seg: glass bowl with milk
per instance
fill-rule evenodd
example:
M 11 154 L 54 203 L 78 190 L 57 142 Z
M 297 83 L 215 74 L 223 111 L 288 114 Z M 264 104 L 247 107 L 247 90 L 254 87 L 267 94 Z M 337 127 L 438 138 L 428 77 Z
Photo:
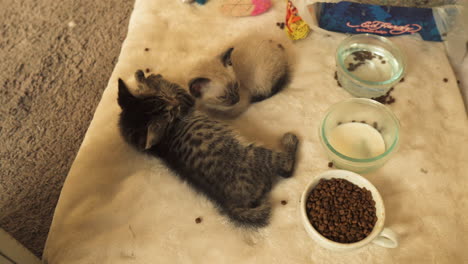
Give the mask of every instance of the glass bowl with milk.
M 399 138 L 400 125 L 397 118 L 392 111 L 382 104 L 373 100 L 364 98 L 352 98 L 335 104 L 328 109 L 321 123 L 319 130 L 319 136 L 322 144 L 327 153 L 330 160 L 334 163 L 335 167 L 361 173 L 370 172 L 382 166 L 395 152 L 399 145 Z

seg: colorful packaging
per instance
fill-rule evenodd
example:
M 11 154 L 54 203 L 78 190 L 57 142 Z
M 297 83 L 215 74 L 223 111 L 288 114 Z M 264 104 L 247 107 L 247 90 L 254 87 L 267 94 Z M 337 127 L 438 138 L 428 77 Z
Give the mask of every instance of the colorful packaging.
M 327 30 L 345 33 L 357 34 L 362 33 L 370 33 L 385 36 L 395 36 L 418 33 L 424 40 L 431 41 L 442 41 L 441 35 L 436 24 L 432 8 L 424 8 L 402 7 L 362 4 L 343 1 L 338 3 L 316 3 L 314 7 L 318 22 L 319 27 Z
M 306 22 L 300 17 L 296 8 L 290 0 L 287 0 L 286 17 L 285 19 L 286 23 L 285 31 L 290 39 L 295 40 L 306 38 L 310 31 L 310 29 Z

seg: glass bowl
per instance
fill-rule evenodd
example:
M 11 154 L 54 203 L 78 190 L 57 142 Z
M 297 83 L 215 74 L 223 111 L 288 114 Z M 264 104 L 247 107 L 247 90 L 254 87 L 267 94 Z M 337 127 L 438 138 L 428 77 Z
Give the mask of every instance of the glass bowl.
M 406 65 L 406 60 L 404 55 L 399 48 L 388 39 L 384 37 L 370 34 L 359 34 L 347 38 L 340 43 L 336 51 L 337 79 L 342 87 L 355 97 L 373 98 L 385 95 L 389 89 L 399 82 L 404 76 Z
M 370 172 L 384 165 L 398 149 L 400 138 L 399 132 L 400 126 L 398 119 L 389 108 L 378 102 L 371 99 L 361 98 L 351 98 L 335 104 L 328 109 L 323 119 L 319 128 L 319 135 L 321 143 L 325 150 L 330 161 L 332 161 L 335 167 L 360 173 L 365 173 Z M 341 140 L 336 140 L 340 138 L 336 135 L 341 135 Z M 341 134 L 337 133 L 339 130 Z

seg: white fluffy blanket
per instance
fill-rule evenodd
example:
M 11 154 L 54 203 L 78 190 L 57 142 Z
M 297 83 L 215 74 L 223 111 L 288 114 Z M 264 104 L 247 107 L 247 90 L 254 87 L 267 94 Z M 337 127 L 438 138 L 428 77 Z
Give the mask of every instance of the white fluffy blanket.
M 218 10 L 221 1 L 210 0 L 206 5 L 186 5 L 177 0 L 137 0 L 121 55 L 63 188 L 45 249 L 44 258 L 49 263 L 345 263 L 468 263 L 467 232 L 468 123 L 456 81 L 441 44 L 420 41 L 417 37 L 392 38 L 408 55 L 408 68 L 405 81 L 397 85 L 393 94 L 397 101 L 389 107 L 400 117 L 402 141 L 398 153 L 382 168 L 366 176 L 380 191 L 386 206 L 386 224 L 400 236 L 400 246 L 395 249 L 386 249 L 372 244 L 354 252 L 337 253 L 322 248 L 308 237 L 300 221 L 298 210 L 299 198 L 306 184 L 320 173 L 328 169 L 326 156 L 319 142 L 317 131 L 321 117 L 331 104 L 350 97 L 348 93 L 338 87 L 333 77 L 335 69 L 334 52 L 344 35 L 315 30 L 308 38 L 293 44 L 299 54 L 292 84 L 283 92 L 252 107 L 233 123 L 246 135 L 268 145 L 286 131 L 294 131 L 300 136 L 301 142 L 296 172 L 293 178 L 281 181 L 272 189 L 271 199 L 273 206 L 271 224 L 255 233 L 233 227 L 203 196 L 196 193 L 176 177 L 156 159 L 137 153 L 121 140 L 117 127 L 117 120 L 120 110 L 116 102 L 118 76 L 128 80 L 138 68 L 149 69 L 182 84 L 188 83 L 186 74 L 198 59 L 211 55 L 239 36 L 249 32 L 261 32 L 283 37 L 285 35 L 275 24 L 285 19 L 285 1 L 276 1 L 273 9 L 258 17 L 236 18 L 223 17 Z M 203 218 L 201 224 L 194 223 L 197 217 Z

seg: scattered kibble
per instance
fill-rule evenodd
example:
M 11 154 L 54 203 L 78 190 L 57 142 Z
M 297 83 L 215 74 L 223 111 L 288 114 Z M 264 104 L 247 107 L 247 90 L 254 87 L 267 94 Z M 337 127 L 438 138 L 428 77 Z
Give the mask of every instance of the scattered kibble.
M 365 188 L 361 188 L 346 180 L 333 178 L 328 180 L 322 179 L 320 181 L 310 193 L 307 199 L 306 208 L 308 218 L 313 227 L 323 236 L 334 241 L 342 243 L 353 243 L 361 240 L 368 236 L 372 231 L 377 221 L 375 202 L 370 191 Z
M 149 48 L 146 48 L 143 50 L 148 51 L 149 51 Z
M 329 162 L 328 165 L 329 168 L 332 168 L 333 166 L 333 162 Z
M 342 87 L 341 84 L 338 79 L 337 73 L 336 70 L 334 74 L 334 78 L 337 82 L 337 85 L 340 87 Z
M 276 24 L 280 29 L 284 29 L 285 25 L 285 23 L 283 22 L 277 22 Z
M 395 102 L 397 100 L 392 96 L 390 94 L 394 89 L 393 87 L 389 89 L 389 90 L 386 94 L 379 97 L 374 98 L 370 98 L 372 99 L 379 102 L 383 104 L 391 104 Z
M 444 82 L 448 82 L 448 78 L 444 78 L 443 80 Z
M 356 51 L 352 53 L 354 61 L 356 61 L 359 63 L 350 63 L 348 66 L 347 70 L 351 72 L 352 71 L 356 70 L 359 66 L 364 65 L 366 60 L 371 60 L 377 57 L 377 56 L 382 57 L 369 51 Z
M 148 69 L 147 67 L 145 71 L 147 72 L 145 73 L 147 73 L 151 72 L 150 71 L 149 67 Z
M 355 70 L 360 66 L 366 64 L 363 62 L 359 62 L 355 64 L 353 63 L 349 63 L 347 70 L 351 72 Z
M 286 200 L 282 200 L 281 203 L 282 205 L 286 205 L 287 203 L 287 201 Z
M 201 217 L 197 217 L 195 220 L 196 223 L 198 224 L 202 222 L 202 218 Z
M 353 54 L 355 62 L 356 61 L 360 61 L 363 62 L 367 60 L 373 60 L 371 59 L 376 58 L 375 54 L 369 51 L 356 51 L 351 54 L 352 56 Z
M 400 81 L 400 82 L 404 82 L 405 80 L 404 76 Z

